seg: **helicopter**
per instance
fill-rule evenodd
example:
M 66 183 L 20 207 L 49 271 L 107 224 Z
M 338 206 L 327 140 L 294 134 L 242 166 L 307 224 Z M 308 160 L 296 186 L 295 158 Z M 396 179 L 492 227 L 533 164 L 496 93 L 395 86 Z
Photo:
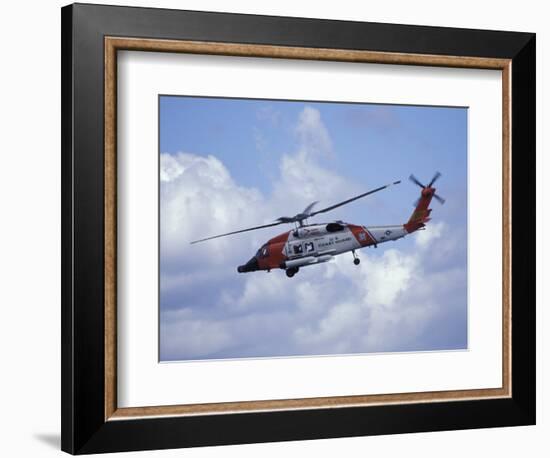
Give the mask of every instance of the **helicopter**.
M 415 209 L 406 223 L 397 225 L 379 226 L 363 226 L 337 221 L 326 223 L 307 224 L 309 219 L 319 214 L 325 213 L 360 199 L 401 183 L 397 181 L 384 185 L 322 209 L 313 211 L 318 202 L 311 203 L 302 212 L 290 217 L 286 216 L 279 217 L 272 223 L 234 231 L 189 242 L 194 244 L 218 238 L 284 224 L 295 224 L 294 228 L 270 239 L 260 247 L 254 256 L 245 264 L 238 266 L 237 271 L 241 273 L 279 269 L 285 270 L 287 277 L 292 278 L 301 268 L 330 261 L 336 256 L 348 252 L 352 252 L 354 265 L 360 265 L 360 260 L 356 254 L 356 250 L 373 245 L 376 249 L 378 244 L 397 240 L 423 228 L 430 219 L 432 209 L 428 208 L 433 197 L 442 205 L 446 201 L 437 194 L 433 185 L 442 175 L 437 171 L 428 184 L 424 186 L 412 173 L 408 179 L 421 188 L 421 195 L 414 204 Z

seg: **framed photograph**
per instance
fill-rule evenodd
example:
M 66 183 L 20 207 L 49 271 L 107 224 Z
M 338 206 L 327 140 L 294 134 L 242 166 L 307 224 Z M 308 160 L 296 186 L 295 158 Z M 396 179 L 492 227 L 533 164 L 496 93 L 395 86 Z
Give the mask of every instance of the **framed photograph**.
M 62 10 L 62 450 L 77 454 L 535 424 L 535 34 L 524 33 L 77 4 Z

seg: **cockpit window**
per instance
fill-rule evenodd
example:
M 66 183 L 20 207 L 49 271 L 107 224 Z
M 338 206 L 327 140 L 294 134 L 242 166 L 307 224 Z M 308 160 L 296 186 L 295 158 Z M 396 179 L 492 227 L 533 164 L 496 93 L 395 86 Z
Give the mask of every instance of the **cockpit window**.
M 261 258 L 259 257 L 263 258 L 267 257 L 269 253 L 268 247 L 267 245 L 263 245 L 258 251 L 257 250 L 256 257 Z

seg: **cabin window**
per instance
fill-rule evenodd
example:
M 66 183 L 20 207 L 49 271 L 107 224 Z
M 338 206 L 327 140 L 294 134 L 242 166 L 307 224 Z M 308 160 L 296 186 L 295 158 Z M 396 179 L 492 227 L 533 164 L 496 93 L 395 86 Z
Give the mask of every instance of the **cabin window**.
M 298 255 L 303 253 L 303 249 L 301 244 L 297 244 L 293 246 L 293 250 L 295 255 Z
M 313 242 L 309 242 L 305 243 L 305 249 L 306 253 L 313 252 L 314 250 L 314 246 Z

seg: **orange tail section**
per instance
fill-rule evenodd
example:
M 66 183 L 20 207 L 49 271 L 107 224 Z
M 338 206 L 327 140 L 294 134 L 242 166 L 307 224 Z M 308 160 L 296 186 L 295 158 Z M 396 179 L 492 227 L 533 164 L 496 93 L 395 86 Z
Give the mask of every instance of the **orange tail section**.
M 426 222 L 430 221 L 430 214 L 432 210 L 428 208 L 430 204 L 435 191 L 433 188 L 426 188 L 422 190 L 420 199 L 419 199 L 415 209 L 408 221 L 404 226 L 405 230 L 409 233 L 413 232 L 419 229 L 424 227 Z

